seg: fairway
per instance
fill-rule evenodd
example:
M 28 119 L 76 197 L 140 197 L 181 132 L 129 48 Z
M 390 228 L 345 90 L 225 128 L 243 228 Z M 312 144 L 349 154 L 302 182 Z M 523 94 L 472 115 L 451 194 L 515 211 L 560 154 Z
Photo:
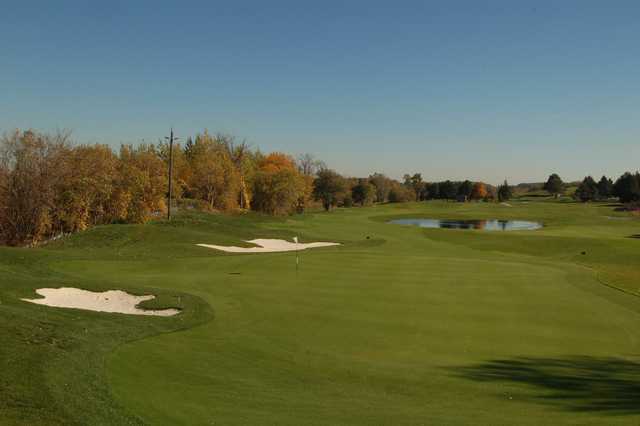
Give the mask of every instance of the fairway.
M 387 425 L 455 424 L 640 424 L 640 239 L 640 220 L 605 203 L 554 202 L 460 203 L 434 201 L 345 209 L 280 218 L 252 214 L 233 216 L 183 212 L 170 223 L 101 226 L 36 249 L 0 248 L 0 362 L 0 424 Z M 142 306 L 155 309 L 178 308 L 183 311 L 175 317 L 140 317 L 46 307 L 22 302 L 19 298 L 35 298 L 35 288 L 74 287 L 95 291 L 118 289 L 137 295 L 152 294 L 158 297 Z M 401 218 L 526 220 L 543 223 L 542 229 L 504 232 L 450 229 L 428 229 L 386 223 Z M 230 246 L 256 238 L 292 239 L 296 235 L 304 242 L 331 241 L 341 245 L 301 251 L 298 270 L 294 252 L 247 254 L 226 253 L 196 246 L 201 243 Z

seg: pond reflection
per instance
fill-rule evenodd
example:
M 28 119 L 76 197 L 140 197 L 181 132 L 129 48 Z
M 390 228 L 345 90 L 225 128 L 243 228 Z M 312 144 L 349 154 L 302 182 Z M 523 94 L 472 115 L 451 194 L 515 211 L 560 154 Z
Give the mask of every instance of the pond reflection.
M 543 225 L 537 222 L 517 220 L 453 220 L 431 219 L 412 218 L 410 219 L 400 219 L 392 220 L 388 223 L 397 224 L 418 226 L 424 228 L 466 229 L 471 229 L 493 231 L 510 231 L 533 230 L 540 229 Z

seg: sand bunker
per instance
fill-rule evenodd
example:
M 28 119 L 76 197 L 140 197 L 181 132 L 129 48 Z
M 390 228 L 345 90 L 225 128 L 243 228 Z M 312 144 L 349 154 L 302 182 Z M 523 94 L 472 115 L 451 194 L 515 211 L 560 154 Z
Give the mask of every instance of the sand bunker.
M 196 244 L 199 246 L 223 251 L 233 253 L 256 253 L 283 252 L 292 251 L 323 247 L 336 246 L 340 243 L 324 242 L 302 243 L 289 242 L 285 240 L 275 239 L 254 239 L 254 240 L 245 241 L 259 247 L 248 247 L 224 246 L 204 244 Z
M 175 309 L 151 310 L 141 309 L 136 306 L 142 302 L 156 298 L 152 295 L 135 296 L 119 290 L 113 290 L 102 292 L 95 292 L 74 288 L 43 288 L 36 290 L 36 293 L 44 297 L 39 299 L 21 299 L 21 300 L 32 303 L 54 307 L 61 307 L 113 313 L 118 313 L 134 315 L 171 316 L 178 314 L 181 310 Z

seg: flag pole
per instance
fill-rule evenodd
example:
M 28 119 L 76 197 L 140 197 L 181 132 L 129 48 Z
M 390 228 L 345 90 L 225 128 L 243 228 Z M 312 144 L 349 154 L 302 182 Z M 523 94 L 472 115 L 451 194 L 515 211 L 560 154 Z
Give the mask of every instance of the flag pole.
M 294 241 L 296 245 L 296 250 L 295 248 L 296 256 L 296 272 L 298 272 L 299 266 L 299 260 L 298 243 L 298 236 L 294 237 Z

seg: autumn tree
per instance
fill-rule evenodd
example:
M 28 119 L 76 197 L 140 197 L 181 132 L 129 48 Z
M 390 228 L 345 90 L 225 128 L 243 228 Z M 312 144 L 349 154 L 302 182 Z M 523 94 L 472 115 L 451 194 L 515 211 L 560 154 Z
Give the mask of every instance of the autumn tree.
M 470 198 L 474 200 L 482 200 L 486 198 L 488 193 L 487 189 L 485 184 L 481 182 L 476 182 L 473 186 L 472 192 L 471 193 Z
M 56 208 L 56 188 L 62 178 L 61 174 L 63 161 L 69 149 L 70 135 L 63 132 L 52 135 L 44 134 L 28 130 L 23 132 L 18 131 L 5 135 L 0 141 L 2 162 L 2 193 L 3 203 L 0 219 L 0 237 L 6 244 L 15 245 L 26 242 L 37 242 L 60 231 Z
M 239 180 L 238 195 L 238 203 L 241 209 L 250 209 L 251 197 L 250 184 L 256 170 L 256 164 L 253 160 L 250 148 L 246 141 L 238 141 L 233 135 L 218 134 L 215 139 L 224 146 L 228 155 L 232 162 Z
M 124 216 L 124 220 L 130 223 L 144 223 L 154 215 L 158 216 L 166 211 L 166 193 L 168 185 L 168 179 L 165 166 L 154 145 L 143 144 L 138 146 L 122 145 L 120 150 L 116 188 L 119 207 L 117 214 Z
M 390 203 L 394 203 L 414 201 L 416 196 L 415 192 L 410 188 L 397 182 L 395 182 L 391 187 L 388 198 Z
M 484 198 L 485 201 L 494 201 L 498 198 L 497 193 L 497 189 L 495 186 L 491 185 L 485 184 L 485 186 L 487 193 L 485 197 Z
M 191 172 L 191 178 L 189 183 L 190 195 L 194 198 L 204 200 L 210 209 L 225 210 L 232 210 L 238 206 L 238 195 L 240 188 L 240 180 L 236 166 L 229 154 L 227 147 L 204 131 L 204 133 L 197 135 L 187 156 Z
M 72 232 L 84 230 L 93 225 L 113 222 L 111 207 L 116 187 L 118 164 L 119 160 L 111 148 L 105 145 L 82 145 L 67 150 L 62 161 L 62 178 L 57 182 L 56 191 L 56 203 L 57 219 L 63 232 Z
M 415 195 L 414 198 L 417 200 L 421 200 L 425 189 L 425 183 L 422 179 L 421 173 L 414 173 L 413 175 L 405 174 L 404 177 L 404 185 L 413 191 Z
M 290 156 L 280 153 L 272 153 L 260 160 L 254 179 L 252 209 L 274 215 L 290 214 L 300 209 L 300 200 L 305 198 L 305 192 L 309 190 L 304 178 L 297 169 L 294 161 Z
M 173 168 L 172 197 L 178 200 L 189 193 L 189 184 L 192 179 L 191 168 L 188 159 L 186 147 L 185 149 L 178 143 L 174 143 L 172 156 Z M 165 169 L 168 171 L 170 155 L 169 143 L 164 141 L 160 141 L 157 146 L 157 152 L 165 165 Z
M 375 187 L 376 193 L 375 202 L 382 203 L 388 201 L 388 196 L 391 189 L 392 184 L 392 180 L 383 174 L 379 173 L 375 173 L 368 177 L 370 182 Z

